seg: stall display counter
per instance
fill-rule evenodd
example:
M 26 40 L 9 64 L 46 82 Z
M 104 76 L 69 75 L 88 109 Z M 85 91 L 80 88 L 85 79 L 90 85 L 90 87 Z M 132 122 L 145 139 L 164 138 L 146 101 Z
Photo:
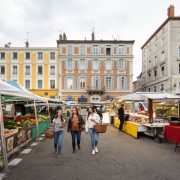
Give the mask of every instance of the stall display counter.
M 39 121 L 38 127 L 39 135 L 45 132 L 46 129 L 50 126 L 51 122 L 49 121 L 41 121 L 40 123 Z M 37 138 L 38 134 L 37 136 L 37 127 L 36 126 L 32 126 L 32 130 L 31 137 L 33 139 Z
M 123 131 L 133 136 L 133 137 L 138 138 L 138 133 L 145 132 L 147 131 L 147 127 L 146 127 L 141 124 L 139 124 L 135 122 L 129 121 L 125 121 L 123 127 Z M 120 122 L 121 121 L 117 118 L 115 118 L 114 121 L 114 126 L 117 128 L 119 128 Z
M 168 123 L 153 123 L 149 124 L 151 123 L 147 123 L 142 125 L 145 126 L 147 129 L 147 131 L 143 133 L 149 136 L 154 137 L 156 141 L 160 143 L 164 139 L 163 130 L 164 132 L 164 127 L 170 124 Z
M 29 127 L 22 127 L 24 128 L 20 128 L 12 130 L 13 131 L 9 133 L 5 133 L 5 137 L 7 153 L 7 157 L 9 157 L 13 154 L 17 152 L 29 143 L 31 142 L 31 128 Z M 3 168 L 3 160 L 1 152 L 1 148 L 0 150 L 0 169 Z
M 176 149 L 180 147 L 180 126 L 175 126 L 167 125 L 169 126 L 165 126 L 164 132 L 164 136 L 165 140 L 170 141 L 174 143 L 175 143 L 176 147 L 175 145 L 175 152 L 176 150 Z

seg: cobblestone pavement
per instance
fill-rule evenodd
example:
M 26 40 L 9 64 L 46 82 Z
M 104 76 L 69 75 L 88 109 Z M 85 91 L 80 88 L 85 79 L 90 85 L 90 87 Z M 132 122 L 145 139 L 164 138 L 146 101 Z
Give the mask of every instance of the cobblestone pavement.
M 33 147 L 31 152 L 26 155 L 21 155 L 18 157 L 23 159 L 16 167 L 10 167 L 11 172 L 7 180 L 81 180 L 131 180 L 129 179 L 138 180 L 179 180 L 180 176 L 180 149 L 175 153 L 173 144 L 165 143 L 160 144 L 148 137 L 143 136 L 138 139 L 136 139 L 129 135 L 124 133 L 119 133 L 118 130 L 111 126 L 109 126 L 106 134 L 100 134 L 99 145 L 99 153 L 91 156 L 90 141 L 89 135 L 84 132 L 82 134 L 81 150 L 77 150 L 75 154 L 72 153 L 71 142 L 71 137 L 69 133 L 65 132 L 64 136 L 62 153 L 58 159 L 57 155 L 54 153 L 53 144 L 53 139 L 48 139 L 44 138 L 37 146 Z

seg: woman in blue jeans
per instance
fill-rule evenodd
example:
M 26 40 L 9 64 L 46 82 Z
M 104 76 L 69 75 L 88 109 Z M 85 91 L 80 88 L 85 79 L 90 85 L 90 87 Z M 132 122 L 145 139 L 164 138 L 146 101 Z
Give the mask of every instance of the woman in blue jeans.
M 55 152 L 58 154 L 60 154 L 62 146 L 62 141 L 64 132 L 63 129 L 65 126 L 65 120 L 62 116 L 62 111 L 60 110 L 58 110 L 57 114 L 56 114 L 54 119 L 53 120 L 53 124 L 52 124 L 54 127 L 54 144 Z
M 77 138 L 77 142 L 78 150 L 80 150 L 81 134 L 81 132 L 83 128 L 84 122 L 82 117 L 79 113 L 77 108 L 73 108 L 72 111 L 72 116 L 69 120 L 68 125 L 68 132 L 71 132 L 72 140 L 72 146 L 73 150 L 72 153 L 75 153 L 76 151 L 76 140 Z
M 90 106 L 89 111 L 86 122 L 86 127 L 88 128 L 88 132 L 90 135 L 91 141 L 92 151 L 92 155 L 95 155 L 93 154 L 98 153 L 98 147 L 97 149 L 98 141 L 99 133 L 96 133 L 93 128 L 94 125 L 100 123 L 100 117 L 95 111 L 93 107 L 91 107 Z

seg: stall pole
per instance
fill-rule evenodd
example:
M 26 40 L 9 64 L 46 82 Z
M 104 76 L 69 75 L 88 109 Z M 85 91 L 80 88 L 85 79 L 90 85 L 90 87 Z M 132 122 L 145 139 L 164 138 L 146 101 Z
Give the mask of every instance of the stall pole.
M 153 118 L 153 110 L 152 103 L 152 99 L 149 99 L 148 97 L 148 109 L 149 119 L 149 123 L 151 123 Z
M 3 156 L 4 166 L 5 174 L 3 178 L 4 178 L 8 177 L 9 171 L 8 163 L 7 152 L 6 147 L 6 143 L 4 135 L 4 130 L 3 115 L 2 109 L 1 98 L 1 93 L 0 96 L 0 126 L 1 140 L 2 152 Z
M 37 112 L 35 100 L 34 101 L 34 105 L 35 115 L 36 123 L 37 137 L 39 137 L 39 128 L 38 123 Z
M 135 113 L 135 102 L 133 100 L 132 105 L 132 112 Z
M 178 101 L 178 116 L 180 119 L 180 101 Z
M 47 102 L 48 112 L 49 120 L 51 125 L 51 120 L 49 107 L 49 102 Z

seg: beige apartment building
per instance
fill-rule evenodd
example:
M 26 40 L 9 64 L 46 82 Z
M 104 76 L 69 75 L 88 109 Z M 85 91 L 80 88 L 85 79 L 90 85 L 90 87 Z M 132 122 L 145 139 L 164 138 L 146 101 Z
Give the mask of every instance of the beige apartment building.
M 92 33 L 92 40 L 68 40 L 65 33 L 59 36 L 59 40 L 57 40 L 57 44 L 59 55 L 59 72 L 58 76 L 59 86 L 58 88 L 59 98 L 65 101 L 75 101 L 76 103 L 87 102 L 94 103 L 102 101 L 106 99 L 111 99 L 117 96 L 132 92 L 132 80 L 133 56 L 133 48 L 134 40 L 127 41 L 115 40 L 95 40 L 94 33 Z
M 134 82 L 135 87 L 134 91 L 146 91 L 157 92 L 155 91 L 162 92 L 167 92 L 176 94 L 180 94 L 180 16 L 174 16 L 174 6 L 171 5 L 168 9 L 167 13 L 168 17 L 159 27 L 149 38 L 144 44 L 141 49 L 142 49 L 142 72 L 138 78 L 136 83 Z
M 50 98 L 58 98 L 58 61 L 58 49 L 54 47 L 29 47 L 28 42 L 25 47 L 10 47 L 10 45 L 5 45 L 5 47 L 0 47 L 0 79 L 5 81 L 12 80 L 16 81 L 27 89 L 34 93 L 43 97 Z

